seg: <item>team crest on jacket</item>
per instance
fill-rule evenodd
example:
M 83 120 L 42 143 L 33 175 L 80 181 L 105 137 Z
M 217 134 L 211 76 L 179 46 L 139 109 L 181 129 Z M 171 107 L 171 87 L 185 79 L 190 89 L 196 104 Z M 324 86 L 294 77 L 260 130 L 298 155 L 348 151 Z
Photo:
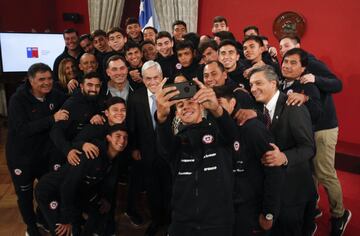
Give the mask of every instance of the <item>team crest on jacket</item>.
M 233 145 L 234 149 L 236 152 L 239 151 L 240 147 L 240 145 L 239 141 L 235 141 Z
M 22 174 L 22 170 L 20 169 L 14 169 L 14 171 L 15 175 L 20 176 Z
M 287 92 L 287 95 L 294 93 L 293 92 L 292 88 L 291 90 L 290 88 Z
M 203 143 L 205 144 L 209 144 L 213 142 L 214 141 L 214 137 L 212 135 L 208 134 L 206 135 L 204 135 L 202 139 Z
M 50 205 L 50 209 L 55 210 L 58 206 L 58 202 L 56 201 L 52 201 L 51 203 L 50 201 L 49 207 Z
M 57 170 L 62 166 L 59 164 L 55 164 L 53 167 L 54 172 L 55 171 L 59 171 Z
M 179 63 L 178 64 L 177 62 L 176 67 L 179 71 L 182 67 L 183 66 Z
M 49 104 L 49 109 L 52 110 L 54 109 L 54 104 L 52 103 Z

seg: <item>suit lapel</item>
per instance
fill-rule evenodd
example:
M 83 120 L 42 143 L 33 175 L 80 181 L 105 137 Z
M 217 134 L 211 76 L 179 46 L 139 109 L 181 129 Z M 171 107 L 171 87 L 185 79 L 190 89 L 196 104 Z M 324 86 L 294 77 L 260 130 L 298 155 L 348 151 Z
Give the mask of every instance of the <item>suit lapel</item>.
M 272 130 L 275 129 L 278 122 L 280 118 L 280 116 L 286 103 L 285 103 L 287 98 L 285 94 L 281 92 L 280 91 L 279 97 L 277 101 L 274 114 L 271 125 L 270 129 Z
M 151 126 L 152 128 L 153 124 L 152 126 L 153 123 L 152 122 L 151 113 L 150 109 L 149 104 L 147 93 L 147 89 L 145 87 L 142 92 L 141 101 L 142 104 L 144 109 L 144 113 L 146 117 L 148 124 L 152 125 Z

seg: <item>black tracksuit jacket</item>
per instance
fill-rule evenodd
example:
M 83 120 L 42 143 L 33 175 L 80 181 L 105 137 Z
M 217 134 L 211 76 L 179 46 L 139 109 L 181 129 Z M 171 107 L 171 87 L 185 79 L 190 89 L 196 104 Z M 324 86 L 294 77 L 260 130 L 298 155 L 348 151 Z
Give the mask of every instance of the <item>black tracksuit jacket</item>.
M 342 82 L 337 76 L 333 74 L 323 62 L 319 60 L 312 54 L 308 53 L 308 62 L 307 71 L 315 75 L 315 84 L 318 88 L 320 92 L 320 97 L 324 110 L 315 127 L 315 131 L 334 128 L 338 126 L 338 122 L 334 102 L 332 97 L 332 93 L 339 93 L 342 89 Z
M 71 142 L 75 136 L 80 132 L 83 126 L 90 123 L 90 119 L 96 114 L 100 114 L 103 109 L 102 105 L 101 98 L 100 98 L 95 101 L 90 101 L 81 93 L 76 93 L 66 101 L 62 107 L 62 109 L 69 111 L 69 119 L 64 121 L 57 122 L 53 127 L 50 133 L 51 138 L 58 149 L 61 150 L 66 157 L 68 153 L 72 148 Z
M 85 155 L 81 155 L 80 165 L 74 166 L 67 164 L 60 168 L 59 171 L 49 173 L 41 179 L 36 189 L 36 197 L 43 205 L 55 199 L 59 200 L 60 214 L 59 223 L 67 224 L 76 222 L 80 211 L 81 212 L 91 204 L 95 205 L 97 204 L 92 202 L 105 198 L 110 204 L 112 201 L 117 182 L 118 167 L 118 160 L 122 157 L 118 156 L 111 160 L 107 154 L 107 145 L 103 142 L 98 144 L 100 152 L 99 157 L 92 159 L 87 159 Z M 49 200 L 45 198 L 50 197 Z
M 9 105 L 9 113 L 8 134 L 6 146 L 6 155 L 8 163 L 27 164 L 32 162 L 37 159 L 44 156 L 50 146 L 49 137 L 49 133 L 51 128 L 55 122 L 53 115 L 63 104 L 66 98 L 64 94 L 54 88 L 50 93 L 46 95 L 44 103 L 35 98 L 30 91 L 31 87 L 27 80 L 25 84 L 21 85 L 13 95 L 10 100 Z
M 157 125 L 157 140 L 159 148 L 159 153 L 171 164 L 174 180 L 173 184 L 172 205 L 172 222 L 175 224 L 181 224 L 199 229 L 219 227 L 232 227 L 234 213 L 232 196 L 233 184 L 232 164 L 233 160 L 232 148 L 233 144 L 233 139 L 236 135 L 236 127 L 230 116 L 224 110 L 224 114 L 220 118 L 215 119 L 210 115 L 199 124 L 183 126 L 175 136 L 172 132 L 170 119 L 163 123 Z
M 279 215 L 280 207 L 280 200 L 281 192 L 285 171 L 284 167 L 267 167 L 261 164 L 261 157 L 268 151 L 273 149 L 268 143 L 274 143 L 273 137 L 262 122 L 257 119 L 252 119 L 245 122 L 243 126 L 238 126 L 239 142 L 239 151 L 235 152 L 234 166 L 234 200 L 235 206 L 244 204 L 257 205 L 258 207 L 258 214 L 263 213 L 264 215 L 271 213 L 275 218 Z M 246 214 L 246 212 L 238 212 L 241 214 Z
M 309 111 L 311 118 L 313 126 L 317 123 L 323 112 L 323 105 L 321 102 L 319 89 L 313 84 L 309 83 L 305 84 L 301 84 L 299 80 L 295 80 L 293 84 L 290 86 L 284 89 L 282 85 L 280 85 L 280 91 L 284 92 L 286 94 L 293 92 L 304 94 L 309 97 L 309 99 L 305 104 L 305 105 Z

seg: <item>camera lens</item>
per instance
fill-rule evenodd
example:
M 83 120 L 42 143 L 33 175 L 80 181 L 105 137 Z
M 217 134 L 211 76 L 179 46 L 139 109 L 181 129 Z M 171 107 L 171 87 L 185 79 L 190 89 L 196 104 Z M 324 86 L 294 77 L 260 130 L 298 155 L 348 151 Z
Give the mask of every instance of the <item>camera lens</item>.
M 189 93 L 190 89 L 190 87 L 186 86 L 185 88 L 184 86 L 184 91 L 187 93 Z

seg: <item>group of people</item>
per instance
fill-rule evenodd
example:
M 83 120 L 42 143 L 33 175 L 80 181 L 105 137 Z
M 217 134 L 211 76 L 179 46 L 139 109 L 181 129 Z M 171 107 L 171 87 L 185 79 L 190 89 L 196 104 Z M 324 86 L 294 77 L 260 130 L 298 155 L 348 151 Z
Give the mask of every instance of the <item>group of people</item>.
M 270 46 L 267 38 L 260 35 L 258 26 L 245 27 L 243 41 L 239 42 L 231 32 L 226 18 L 218 16 L 213 19 L 212 36 L 187 32 L 187 24 L 179 19 L 173 23 L 172 32 L 159 31 L 149 26 L 142 31 L 137 18 L 127 18 L 125 30 L 116 26 L 107 31 L 99 30 L 79 36 L 75 29 L 64 30 L 65 50 L 56 59 L 52 69 L 43 63 L 33 64 L 28 71 L 28 78 L 10 99 L 6 158 L 17 196 L 19 209 L 27 228 L 26 235 L 37 236 L 41 227 L 54 235 L 115 235 L 117 227 L 115 217 L 118 181 L 126 176 L 128 188 L 125 216 L 136 226 L 146 223 L 140 213 L 136 196 L 146 190 L 151 219 L 144 235 L 150 236 L 162 232 L 169 236 L 197 235 L 295 235 L 315 235 L 317 227 L 315 219 L 322 216 L 317 189 L 319 184 L 324 185 L 328 198 L 331 216 L 331 235 L 342 235 L 351 217 L 351 212 L 344 208 L 341 186 L 334 167 L 338 125 L 332 94 L 342 91 L 342 82 L 320 60 L 300 47 L 300 39 L 295 35 L 287 35 L 279 40 L 279 56 L 275 47 Z M 180 92 L 175 83 L 195 83 L 198 91 L 191 98 L 177 99 Z M 37 203 L 35 210 L 33 195 Z

